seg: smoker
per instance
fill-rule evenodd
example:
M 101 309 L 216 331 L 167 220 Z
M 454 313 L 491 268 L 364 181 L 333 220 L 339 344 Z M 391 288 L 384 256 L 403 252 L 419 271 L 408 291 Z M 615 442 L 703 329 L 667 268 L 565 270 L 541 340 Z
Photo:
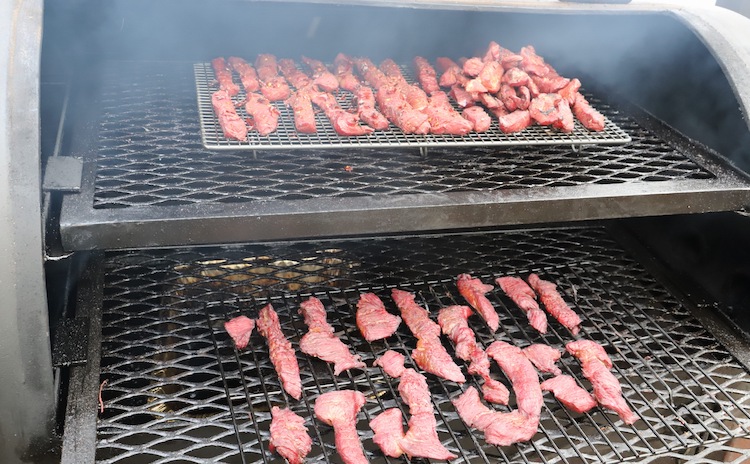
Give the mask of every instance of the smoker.
M 456 276 L 467 272 L 489 283 L 499 276 L 538 274 L 554 282 L 583 321 L 580 335 L 605 346 L 627 402 L 640 419 L 630 427 L 604 408 L 576 415 L 545 394 L 539 429 L 533 440 L 508 447 L 489 446 L 481 432 L 464 424 L 450 401 L 477 380 L 460 385 L 427 375 L 441 442 L 463 462 L 745 462 L 750 431 L 750 222 L 745 214 L 750 197 L 750 20 L 721 7 L 637 2 L 484 1 L 383 1 L 318 2 L 154 0 L 65 1 L 14 0 L 0 3 L 0 60 L 3 64 L 0 144 L 4 263 L 0 268 L 0 451 L 4 462 L 127 463 L 174 462 L 280 462 L 268 448 L 271 406 L 287 406 L 304 418 L 313 442 L 309 462 L 339 462 L 332 429 L 314 417 L 313 406 L 320 393 L 353 388 L 367 396 L 356 427 L 370 462 L 391 462 L 373 442 L 368 422 L 388 407 L 406 409 L 394 381 L 375 366 L 334 375 L 329 365 L 296 351 L 304 387 L 301 401 L 283 392 L 262 337 L 253 333 L 249 349 L 236 350 L 222 324 L 235 315 L 254 316 L 268 302 L 279 312 L 283 332 L 296 348 L 306 328 L 297 308 L 311 294 L 321 299 L 338 336 L 369 365 L 389 348 L 408 355 L 417 343 L 404 326 L 385 341 L 368 343 L 362 338 L 354 318 L 359 294 L 373 291 L 393 311 L 391 288 L 408 290 L 433 314 L 447 305 L 466 304 L 456 289 Z M 293 134 L 266 142 L 222 143 L 207 98 L 214 84 L 209 63 L 216 56 L 309 56 L 330 62 L 338 52 L 409 65 L 413 57 L 474 56 L 493 40 L 514 51 L 530 43 L 562 76 L 580 76 L 585 94 L 611 125 L 600 137 L 566 138 L 554 133 L 528 133 L 510 140 L 385 136 L 361 142 L 326 134 L 312 143 Z M 574 337 L 554 322 L 545 336 L 534 332 L 513 302 L 496 288 L 487 295 L 500 316 L 500 330 L 492 334 L 477 316 L 469 320 L 481 347 L 499 339 L 522 347 L 539 342 L 561 348 Z M 589 387 L 575 358 L 565 354 L 559 367 Z M 496 365 L 491 375 L 509 385 Z

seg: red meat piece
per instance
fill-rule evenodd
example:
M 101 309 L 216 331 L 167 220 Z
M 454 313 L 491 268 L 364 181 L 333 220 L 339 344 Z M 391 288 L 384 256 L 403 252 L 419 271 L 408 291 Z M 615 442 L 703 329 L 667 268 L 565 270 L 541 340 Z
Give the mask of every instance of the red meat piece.
M 394 288 L 392 291 L 392 297 L 400 311 L 403 320 L 407 325 L 416 338 L 420 339 L 427 338 L 439 338 L 441 329 L 439 325 L 430 319 L 428 311 L 415 302 L 415 294 Z
M 299 70 L 293 60 L 289 59 L 282 59 L 278 61 L 278 68 L 287 81 L 293 85 L 298 90 L 309 87 L 313 82 L 306 74 Z
M 559 91 L 570 83 L 570 79 L 565 78 L 555 74 L 550 74 L 544 77 L 534 76 L 533 75 L 532 80 L 538 88 L 539 92 L 544 93 L 554 93 Z
M 435 70 L 431 65 L 428 60 L 420 56 L 418 56 L 413 59 L 417 77 L 423 90 L 429 95 L 441 90 L 437 80 L 437 75 Z
M 473 130 L 480 133 L 489 130 L 491 123 L 491 118 L 480 106 L 475 106 L 464 109 L 462 113 L 464 118 L 472 124 Z
M 387 312 L 383 303 L 377 295 L 370 293 L 361 294 L 357 305 L 356 320 L 357 325 L 366 340 L 369 342 L 386 338 L 394 334 L 401 322 L 401 318 Z
M 219 90 L 223 90 L 227 92 L 230 97 L 239 94 L 239 86 L 233 82 L 232 76 L 231 72 L 227 66 L 225 59 L 223 57 L 219 57 L 212 60 L 212 66 L 215 77 L 219 85 Z
M 557 105 L 563 99 L 557 93 L 548 94 L 542 94 L 533 99 L 529 108 L 530 115 L 536 122 L 542 125 L 551 125 L 557 122 L 560 118 L 560 116 Z
M 580 79 L 574 78 L 569 81 L 566 85 L 557 92 L 560 96 L 564 98 L 569 106 L 573 105 L 575 104 L 576 96 L 581 86 Z
M 244 349 L 248 344 L 250 337 L 255 326 L 255 321 L 245 316 L 238 316 L 224 323 L 225 329 L 230 336 L 232 338 L 237 349 Z
M 366 401 L 364 394 L 358 391 L 350 390 L 328 392 L 320 395 L 315 402 L 314 409 L 317 418 L 326 424 L 334 427 L 336 449 L 345 464 L 368 464 L 368 460 L 365 456 L 356 427 L 357 419 L 357 414 Z
M 248 128 L 242 118 L 237 114 L 234 103 L 226 90 L 218 90 L 212 94 L 212 106 L 217 117 L 220 126 L 224 135 L 228 139 L 232 139 L 242 141 L 246 140 L 248 132 Z
M 566 350 L 581 362 L 583 375 L 592 383 L 594 396 L 600 405 L 617 413 L 626 424 L 632 424 L 638 420 L 638 416 L 633 412 L 624 400 L 620 383 L 614 375 L 609 370 L 613 363 L 602 346 L 592 340 L 579 340 L 566 344 Z
M 605 119 L 603 115 L 592 107 L 590 105 L 583 95 L 577 92 L 575 102 L 572 108 L 575 116 L 586 128 L 595 131 L 602 131 L 605 127 Z
M 509 446 L 513 444 L 530 440 L 537 432 L 540 417 L 530 417 L 517 410 L 506 413 L 495 411 L 484 405 L 480 400 L 478 391 L 473 387 L 469 387 L 466 391 L 452 401 L 461 419 L 470 427 L 477 428 L 485 434 L 485 439 L 488 443 L 499 446 Z
M 339 85 L 342 89 L 354 92 L 359 88 L 360 84 L 358 80 L 353 73 L 353 62 L 351 58 L 343 53 L 339 53 L 334 60 L 335 70 Z
M 551 391 L 557 400 L 570 410 L 579 413 L 583 413 L 587 412 L 596 406 L 597 402 L 591 394 L 577 384 L 576 380 L 572 377 L 567 375 L 558 375 L 541 383 L 541 387 L 543 391 Z
M 246 111 L 252 120 L 253 128 L 257 130 L 263 137 L 277 130 L 278 125 L 279 111 L 272 105 L 268 99 L 256 93 L 251 93 L 246 95 Z
M 495 113 L 498 117 L 498 125 L 501 131 L 505 133 L 511 133 L 523 131 L 532 124 L 532 119 L 528 110 L 519 110 L 511 113 L 499 115 Z
M 255 92 L 259 90 L 260 86 L 257 74 L 254 68 L 242 58 L 236 57 L 229 57 L 228 62 L 231 68 L 239 74 L 241 82 L 246 93 Z
M 496 61 L 490 61 L 485 63 L 478 76 L 479 79 L 488 92 L 493 94 L 498 92 L 501 86 L 501 82 L 504 72 L 501 64 Z
M 379 91 L 381 87 L 389 83 L 389 79 L 369 58 L 355 58 L 354 63 L 357 68 L 360 75 L 377 91 Z
M 474 105 L 474 99 L 471 94 L 458 85 L 456 85 L 451 88 L 450 95 L 458 104 L 460 107 L 465 108 Z
M 302 60 L 312 71 L 313 82 L 320 90 L 327 92 L 333 92 L 339 89 L 339 85 L 338 80 L 327 68 L 321 61 L 302 56 Z
M 353 368 L 360 369 L 367 368 L 358 355 L 353 355 L 347 346 L 335 335 L 332 327 L 327 323 L 325 309 L 321 301 L 313 296 L 300 304 L 300 312 L 304 317 L 306 323 L 309 327 L 309 331 L 300 339 L 300 348 L 302 352 L 319 358 L 326 362 L 334 363 L 334 375 L 338 375 L 342 372 Z
M 282 332 L 278 317 L 270 303 L 260 310 L 259 317 L 257 321 L 257 327 L 262 336 L 266 338 L 269 349 L 270 357 L 272 363 L 281 381 L 284 390 L 295 399 L 299 399 L 301 396 L 302 388 L 298 364 L 294 350 L 291 344 L 286 338 Z
M 530 274 L 528 278 L 528 282 L 537 293 L 546 310 L 551 315 L 574 335 L 577 335 L 580 329 L 581 319 L 567 304 L 557 290 L 554 283 L 543 280 L 536 274 Z
M 356 136 L 370 134 L 375 130 L 370 127 L 360 125 L 359 120 L 357 116 L 342 109 L 332 94 L 324 92 L 319 92 L 311 91 L 311 98 L 313 103 L 323 110 L 338 135 L 345 136 Z
M 561 358 L 562 353 L 555 348 L 548 345 L 540 344 L 532 344 L 522 350 L 524 354 L 540 372 L 549 373 L 555 375 L 559 375 L 563 372 L 554 364 Z
M 306 90 L 298 90 L 292 94 L 292 95 L 286 102 L 292 109 L 294 117 L 295 129 L 301 133 L 316 133 L 317 131 L 315 115 L 310 95 Z
M 355 96 L 353 100 L 357 108 L 357 113 L 361 120 L 374 129 L 379 130 L 386 130 L 389 126 L 389 120 L 375 108 L 375 97 L 371 88 L 362 84 L 355 91 Z
M 506 84 L 512 87 L 528 86 L 531 80 L 528 74 L 520 69 L 516 68 L 509 68 L 503 75 L 502 80 L 502 84 Z
M 435 375 L 457 383 L 462 383 L 466 381 L 465 377 L 462 373 L 459 366 L 455 363 L 450 355 L 437 337 L 418 338 L 416 349 L 412 351 L 412 357 L 417 365 L 424 370 Z
M 507 405 L 510 397 L 510 393 L 506 386 L 500 382 L 496 380 L 488 378 L 482 386 L 482 393 L 486 401 L 498 404 Z
M 547 329 L 547 321 L 546 314 L 541 310 L 536 301 L 536 295 L 522 278 L 506 276 L 497 278 L 496 282 L 507 296 L 523 311 L 525 312 L 531 326 L 542 334 L 546 333 Z
M 564 98 L 558 102 L 557 106 L 559 117 L 558 121 L 554 122 L 552 126 L 564 132 L 569 133 L 574 131 L 575 125 L 574 117 L 569 105 Z
M 280 455 L 287 460 L 288 464 L 300 464 L 304 462 L 306 456 L 311 451 L 312 441 L 304 424 L 305 420 L 289 409 L 282 409 L 277 406 L 273 406 L 271 411 L 272 417 L 272 421 L 270 427 L 270 437 L 269 450 L 272 452 L 276 451 Z
M 495 360 L 509 379 L 515 392 L 518 409 L 523 415 L 530 417 L 540 417 L 543 400 L 538 375 L 535 368 L 519 348 L 502 341 L 494 341 L 487 349 L 487 354 Z
M 538 76 L 545 76 L 552 72 L 554 72 L 550 66 L 546 64 L 543 58 L 536 54 L 534 47 L 529 45 L 521 48 L 520 53 L 522 59 L 520 66 L 525 72 Z
M 384 411 L 370 421 L 369 426 L 374 431 L 373 442 L 377 444 L 386 456 L 397 458 L 401 456 L 404 452 L 400 445 L 404 438 L 404 434 L 401 411 L 397 408 L 391 408 Z
M 415 85 L 409 84 L 404 77 L 399 66 L 391 59 L 386 59 L 381 63 L 380 68 L 391 80 L 392 83 L 397 86 L 407 102 L 414 110 L 421 111 L 425 110 L 429 104 L 429 100 L 425 91 Z
M 484 284 L 477 278 L 473 278 L 468 274 L 460 274 L 457 279 L 457 285 L 459 292 L 480 315 L 485 321 L 493 333 L 498 330 L 499 324 L 499 316 L 490 302 L 484 295 L 486 293 L 490 291 L 494 288 L 492 285 Z
M 381 85 L 376 94 L 376 100 L 383 114 L 406 134 L 426 134 L 430 132 L 430 126 L 427 115 L 414 109 L 409 103 L 401 91 L 399 85 L 393 84 Z
M 278 66 L 275 56 L 268 54 L 260 54 L 257 58 L 255 63 L 257 72 L 261 85 L 261 94 L 270 101 L 276 101 L 285 100 L 290 97 L 291 92 L 286 80 L 278 74 Z
M 463 72 L 467 75 L 473 77 L 478 76 L 484 67 L 484 62 L 479 57 L 474 57 L 467 60 L 463 65 Z
M 391 377 L 396 378 L 400 377 L 405 368 L 404 365 L 405 356 L 392 350 L 388 350 L 373 363 L 373 366 L 380 366 L 386 374 Z
M 431 133 L 435 134 L 464 135 L 468 134 L 473 128 L 472 123 L 462 117 L 451 105 L 446 94 L 441 91 L 435 91 L 430 98 L 429 106 L 425 109 L 431 128 Z

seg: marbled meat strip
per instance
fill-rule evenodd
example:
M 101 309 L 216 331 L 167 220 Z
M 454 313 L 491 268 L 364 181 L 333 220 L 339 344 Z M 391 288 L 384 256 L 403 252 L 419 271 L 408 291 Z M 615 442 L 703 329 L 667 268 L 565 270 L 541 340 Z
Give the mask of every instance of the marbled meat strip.
M 493 333 L 498 330 L 499 324 L 499 317 L 496 311 L 490 302 L 484 295 L 495 287 L 483 283 L 478 278 L 474 278 L 467 274 L 460 274 L 457 279 L 457 285 L 459 292 L 467 301 L 480 315 L 485 321 Z
M 320 90 L 327 92 L 335 92 L 339 87 L 338 79 L 331 73 L 322 61 L 302 56 L 302 60 L 312 71 L 313 82 Z
M 405 368 L 404 364 L 405 356 L 393 350 L 388 350 L 373 363 L 373 366 L 380 366 L 386 374 L 391 377 L 396 378 L 400 377 Z
M 605 127 L 605 119 L 603 115 L 592 107 L 590 105 L 583 95 L 577 92 L 575 99 L 575 102 L 572 108 L 576 117 L 587 129 L 595 131 L 602 131 Z
M 281 381 L 284 390 L 291 396 L 296 399 L 300 399 L 302 392 L 302 388 L 298 363 L 291 343 L 286 338 L 282 331 L 279 320 L 278 315 L 274 310 L 271 304 L 268 304 L 260 310 L 257 322 L 257 327 L 262 336 L 266 338 L 269 349 L 270 357 L 272 363 Z
M 312 448 L 312 440 L 309 435 L 303 418 L 287 408 L 282 409 L 277 406 L 273 406 L 271 411 L 272 417 L 272 421 L 270 427 L 270 437 L 269 450 L 272 452 L 276 451 L 280 455 L 287 460 L 288 464 L 300 464 L 304 462 L 305 458 Z
M 466 135 L 472 131 L 474 126 L 471 122 L 461 116 L 451 105 L 447 95 L 443 92 L 438 90 L 432 93 L 427 108 L 425 109 L 431 129 L 431 133 L 439 135 Z
M 235 83 L 233 81 L 231 72 L 227 65 L 226 60 L 222 57 L 217 57 L 211 62 L 215 77 L 219 86 L 219 90 L 223 90 L 227 92 L 230 97 L 235 96 L 239 93 L 239 86 Z
M 428 311 L 415 302 L 415 294 L 394 288 L 392 291 L 392 297 L 401 313 L 402 318 L 414 336 L 418 338 L 439 338 L 441 331 L 440 326 L 430 319 Z
M 397 458 L 401 456 L 404 452 L 400 445 L 405 436 L 403 428 L 402 417 L 401 411 L 397 408 L 391 408 L 384 411 L 370 421 L 369 424 L 374 433 L 373 438 L 373 442 L 377 444 L 386 456 Z
M 314 409 L 317 418 L 326 424 L 334 428 L 336 450 L 345 464 L 368 464 L 369 460 L 365 456 L 356 426 L 358 413 L 366 401 L 364 394 L 354 390 L 342 390 L 324 393 L 319 396 L 315 402 Z
M 583 413 L 587 412 L 597 405 L 597 403 L 593 396 L 579 385 L 573 377 L 566 375 L 558 375 L 541 383 L 542 390 L 552 392 L 557 400 L 567 408 L 572 411 L 578 413 Z
M 333 329 L 327 322 L 325 309 L 321 301 L 315 297 L 311 297 L 301 303 L 300 312 L 304 318 L 310 330 L 300 339 L 300 350 L 309 355 L 317 357 L 326 362 L 334 364 L 334 375 L 338 375 L 343 372 L 350 369 L 362 369 L 366 368 L 359 355 L 352 354 L 349 349 L 334 333 Z
M 505 276 L 494 280 L 503 291 L 526 315 L 531 326 L 539 332 L 543 334 L 547 333 L 547 319 L 546 315 L 541 309 L 536 301 L 536 295 L 531 287 L 522 279 L 518 277 Z
M 368 342 L 387 338 L 394 334 L 401 323 L 401 318 L 388 312 L 385 307 L 381 299 L 373 293 L 366 293 L 361 294 L 357 304 L 356 319 L 357 326 L 364 337 Z
M 430 131 L 430 124 L 426 114 L 413 108 L 409 103 L 401 90 L 401 86 L 393 83 L 388 83 L 377 87 L 376 100 L 382 113 L 395 125 L 401 129 L 405 134 L 428 134 Z
M 517 410 L 509 412 L 500 412 L 489 408 L 481 402 L 478 391 L 473 387 L 469 387 L 464 393 L 452 400 L 453 404 L 462 420 L 470 427 L 476 428 L 483 432 L 488 443 L 498 446 L 509 446 L 516 443 L 531 440 L 538 430 L 539 418 L 530 417 Z
M 255 321 L 243 315 L 242 316 L 238 316 L 224 323 L 225 329 L 230 336 L 232 338 L 237 349 L 243 349 L 247 346 L 253 330 L 255 326 Z
M 295 128 L 299 133 L 317 133 L 317 126 L 314 111 L 310 94 L 306 89 L 294 91 L 291 96 L 286 102 L 293 111 Z
M 620 383 L 610 370 L 613 365 L 611 360 L 602 346 L 591 340 L 578 340 L 567 344 L 566 348 L 568 352 L 577 358 L 581 362 L 583 375 L 592 383 L 594 397 L 600 405 L 617 413 L 626 424 L 632 424 L 638 420 L 638 416 L 633 412 L 624 400 Z
M 241 82 L 246 93 L 255 92 L 260 89 L 257 73 L 251 65 L 243 59 L 239 57 L 232 56 L 227 59 L 230 66 L 240 77 Z
M 313 80 L 300 70 L 292 59 L 280 59 L 278 62 L 278 68 L 287 81 L 298 90 L 306 88 L 312 85 Z
M 573 335 L 577 335 L 580 329 L 581 319 L 568 305 L 557 290 L 555 284 L 551 282 L 543 280 L 536 274 L 531 273 L 527 279 L 530 285 L 537 293 L 547 312 L 553 316 L 557 321 L 569 330 Z
M 543 344 L 534 344 L 522 349 L 523 353 L 540 372 L 549 373 L 554 375 L 558 375 L 562 374 L 561 370 L 554 364 L 561 358 L 562 354 L 559 350 L 551 346 Z
M 245 106 L 247 114 L 249 115 L 252 122 L 252 127 L 259 132 L 260 135 L 265 136 L 275 131 L 278 127 L 279 111 L 272 105 L 268 99 L 263 96 L 256 93 L 251 93 L 246 95 L 246 102 Z
M 351 92 L 355 92 L 360 86 L 359 80 L 354 76 L 353 71 L 354 64 L 352 59 L 348 56 L 340 52 L 335 58 L 334 62 L 336 75 L 340 87 Z
M 429 96 L 436 92 L 441 90 L 437 80 L 437 75 L 435 70 L 426 58 L 420 56 L 416 56 L 413 61 L 418 79 L 422 88 Z
M 291 91 L 285 79 L 278 74 L 278 64 L 275 56 L 270 54 L 260 54 L 256 59 L 255 65 L 261 86 L 260 90 L 264 97 L 271 101 L 282 101 L 287 99 L 291 95 Z
M 245 122 L 237 113 L 234 103 L 226 90 L 218 90 L 212 94 L 212 106 L 217 117 L 220 126 L 224 135 L 228 139 L 232 139 L 242 141 L 246 140 L 248 132 L 247 126 Z
M 341 108 L 333 95 L 329 93 L 317 91 L 311 91 L 311 98 L 313 103 L 323 110 L 333 126 L 336 133 L 342 136 L 354 136 L 370 134 L 374 131 L 371 127 L 360 125 L 358 116 L 348 112 Z
M 381 63 L 380 68 L 387 77 L 391 78 L 391 82 L 397 85 L 408 103 L 412 108 L 418 111 L 422 111 L 426 109 L 429 104 L 429 100 L 425 91 L 415 85 L 408 83 L 404 77 L 399 66 L 391 59 L 386 59 Z
M 417 365 L 425 371 L 448 380 L 458 383 L 464 383 L 466 379 L 459 366 L 455 363 L 450 355 L 442 344 L 440 339 L 436 337 L 419 338 L 416 347 L 412 352 L 412 357 Z
M 389 128 L 389 122 L 387 118 L 375 108 L 375 96 L 371 88 L 362 84 L 354 92 L 354 96 L 353 101 L 356 105 L 358 117 L 369 126 L 376 130 L 384 130 Z
M 495 360 L 509 379 L 515 392 L 518 410 L 526 416 L 540 418 L 543 401 L 539 379 L 536 369 L 518 347 L 502 341 L 495 341 L 486 350 L 487 354 Z

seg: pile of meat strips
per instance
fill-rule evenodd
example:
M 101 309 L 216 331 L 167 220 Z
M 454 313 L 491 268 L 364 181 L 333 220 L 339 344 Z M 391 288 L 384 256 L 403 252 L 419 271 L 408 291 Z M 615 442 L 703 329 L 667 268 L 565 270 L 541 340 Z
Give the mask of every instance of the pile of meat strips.
M 484 132 L 490 129 L 494 117 L 501 132 L 510 133 L 522 131 L 534 123 L 552 127 L 563 132 L 573 132 L 575 117 L 587 130 L 602 131 L 605 125 L 605 117 L 593 108 L 579 91 L 581 84 L 580 80 L 562 77 L 528 45 L 515 54 L 492 41 L 483 57 L 461 58 L 456 62 L 446 57 L 438 57 L 436 62 L 440 75 L 426 58 L 418 56 L 412 62 L 419 85 L 408 82 L 399 65 L 387 58 L 378 67 L 370 59 L 337 54 L 331 71 L 323 62 L 303 56 L 300 63 L 268 54 L 259 54 L 253 66 L 239 57 L 213 59 L 212 64 L 218 88 L 212 95 L 213 108 L 226 139 L 245 141 L 250 129 L 266 137 L 278 128 L 280 112 L 271 102 L 283 102 L 292 109 L 297 133 L 317 133 L 316 108 L 325 114 L 336 133 L 341 136 L 359 136 L 396 127 L 406 134 L 466 135 L 472 132 Z M 240 87 L 233 81 L 233 72 L 237 74 L 245 93 L 244 106 L 248 117 L 245 121 L 237 112 L 232 98 L 240 93 Z M 339 105 L 336 96 L 343 91 L 350 92 L 352 107 L 347 111 Z
M 567 304 L 553 283 L 531 274 L 525 279 L 508 275 L 494 281 L 528 318 L 531 327 L 543 334 L 548 330 L 548 314 L 574 338 L 565 345 L 565 350 L 580 362 L 582 374 L 591 385 L 591 393 L 556 365 L 563 355 L 562 350 L 546 344 L 533 344 L 522 348 L 498 339 L 483 350 L 467 322 L 476 311 L 493 334 L 499 329 L 499 316 L 486 295 L 495 288 L 468 274 L 460 274 L 457 279 L 458 291 L 468 304 L 440 308 L 435 323 L 428 310 L 417 303 L 415 294 L 397 288 L 391 289 L 391 298 L 400 315 L 392 314 L 375 293 L 361 293 L 357 306 L 356 322 L 363 338 L 370 343 L 392 337 L 403 321 L 418 342 L 410 355 L 415 367 L 406 368 L 404 354 L 387 350 L 372 364 L 390 378 L 398 379 L 398 391 L 409 412 L 406 431 L 401 409 L 396 407 L 379 412 L 368 424 L 374 433 L 372 439 L 385 456 L 450 460 L 457 457 L 441 443 L 437 431 L 437 420 L 425 373 L 459 384 L 467 382 L 465 376 L 443 344 L 443 336 L 452 342 L 455 356 L 468 364 L 467 373 L 476 376 L 482 385 L 481 394 L 475 387 L 461 388 L 462 392 L 453 398 L 453 406 L 467 426 L 478 429 L 491 445 L 506 446 L 531 440 L 538 430 L 543 404 L 543 391 L 550 391 L 563 406 L 577 413 L 585 413 L 598 405 L 617 413 L 625 424 L 632 424 L 639 419 L 623 398 L 620 383 L 611 371 L 613 364 L 604 348 L 596 342 L 579 337 L 581 318 Z M 256 326 L 268 345 L 268 352 L 284 391 L 296 401 L 304 395 L 295 349 L 282 331 L 277 314 L 269 303 L 260 310 L 257 321 L 241 315 L 224 324 L 238 350 L 246 349 Z M 334 429 L 336 449 L 344 463 L 351 464 L 368 463 L 357 428 L 359 412 L 368 400 L 361 391 L 332 389 L 315 398 L 314 410 L 316 418 Z M 324 304 L 313 296 L 302 302 L 299 309 L 309 330 L 299 341 L 299 351 L 332 364 L 335 376 L 347 370 L 368 368 L 337 335 L 327 320 Z M 287 407 L 273 406 L 269 445 L 290 463 L 302 463 L 311 449 L 312 441 L 303 418 Z M 506 412 L 494 409 L 483 402 L 508 405 L 511 394 L 506 384 L 490 376 L 490 360 L 494 360 L 506 376 L 515 394 L 516 408 Z

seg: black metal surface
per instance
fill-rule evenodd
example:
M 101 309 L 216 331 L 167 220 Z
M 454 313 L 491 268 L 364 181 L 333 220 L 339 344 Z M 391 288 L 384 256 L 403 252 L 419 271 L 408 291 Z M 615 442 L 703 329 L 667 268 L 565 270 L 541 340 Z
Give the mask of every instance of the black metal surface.
M 641 419 L 633 427 L 625 426 L 613 414 L 597 409 L 583 416 L 569 413 L 550 396 L 546 396 L 539 432 L 531 442 L 504 448 L 488 446 L 479 433 L 464 426 L 448 400 L 464 388 L 428 375 L 440 437 L 465 462 L 576 462 L 688 460 L 692 455 L 714 460 L 735 448 L 726 442 L 750 434 L 750 373 L 697 322 L 687 306 L 633 260 L 604 229 L 563 229 L 317 242 L 242 247 L 109 253 L 105 262 L 100 381 L 108 381 L 103 391 L 104 411 L 98 415 L 96 459 L 101 462 L 269 462 L 279 460 L 267 450 L 271 405 L 288 405 L 306 419 L 314 444 L 309 461 L 338 462 L 330 428 L 314 420 L 311 408 L 318 394 L 332 389 L 357 388 L 368 396 L 357 426 L 371 462 L 386 462 L 372 442 L 367 422 L 386 407 L 403 406 L 393 382 L 377 368 L 356 370 L 334 377 L 329 366 L 298 352 L 304 389 L 302 402 L 288 399 L 281 389 L 264 343 L 256 332 L 248 350 L 237 352 L 221 325 L 227 318 L 240 313 L 252 315 L 269 300 L 281 315 L 282 328 L 295 347 L 306 328 L 296 311 L 300 301 L 312 292 L 323 300 L 337 334 L 370 364 L 389 347 L 408 354 L 416 342 L 404 327 L 386 342 L 365 343 L 355 327 L 353 313 L 359 292 L 373 289 L 393 312 L 388 288 L 396 285 L 417 293 L 418 301 L 435 313 L 440 307 L 462 301 L 453 284 L 456 274 L 469 271 L 489 282 L 491 277 L 535 271 L 558 283 L 563 294 L 583 319 L 582 336 L 602 342 L 615 363 L 614 374 L 622 381 L 625 398 Z M 522 346 L 538 341 L 560 347 L 572 337 L 555 322 L 545 337 L 530 330 L 523 314 L 497 289 L 488 296 L 501 316 L 501 330 L 492 335 L 477 317 L 469 321 L 483 346 L 498 338 Z M 580 366 L 567 355 L 560 363 L 565 371 L 581 379 Z M 492 375 L 507 383 L 498 370 Z
M 89 318 L 74 318 L 72 319 L 64 319 L 57 325 L 52 350 L 52 363 L 53 367 L 76 365 L 85 363 L 87 359 L 89 323 Z
M 748 204 L 748 181 L 699 145 L 694 145 L 641 114 L 637 120 L 612 106 L 605 113 L 632 137 L 632 142 L 621 146 L 588 146 L 578 151 L 569 146 L 500 148 L 431 148 L 426 156 L 405 148 L 339 150 L 265 151 L 254 156 L 246 152 L 210 152 L 202 147 L 190 63 L 135 63 L 106 66 L 100 77 L 101 93 L 95 100 L 78 98 L 78 111 L 91 111 L 77 117 L 85 131 L 72 143 L 74 153 L 85 153 L 82 193 L 65 197 L 61 220 L 62 240 L 67 249 L 115 248 L 228 242 L 517 224 L 675 213 L 735 210 Z

